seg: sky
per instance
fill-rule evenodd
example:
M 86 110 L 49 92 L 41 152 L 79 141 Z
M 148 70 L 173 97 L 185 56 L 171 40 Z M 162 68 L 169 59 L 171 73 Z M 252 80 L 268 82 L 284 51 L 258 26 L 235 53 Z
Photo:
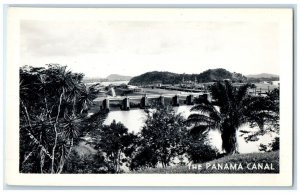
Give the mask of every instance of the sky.
M 21 65 L 41 66 L 51 63 L 66 65 L 74 72 L 82 72 L 88 77 L 105 77 L 111 74 L 118 74 L 132 76 L 136 76 L 149 71 L 168 71 L 178 73 L 200 73 L 208 69 L 219 68 L 224 68 L 232 72 L 237 72 L 245 75 L 263 73 L 279 74 L 280 60 L 279 49 L 280 33 L 278 23 L 274 22 L 232 21 L 150 21 L 114 21 L 96 20 L 82 21 L 78 20 L 70 21 L 44 21 L 38 20 L 22 20 L 20 27 L 20 34 L 21 46 L 20 51 Z

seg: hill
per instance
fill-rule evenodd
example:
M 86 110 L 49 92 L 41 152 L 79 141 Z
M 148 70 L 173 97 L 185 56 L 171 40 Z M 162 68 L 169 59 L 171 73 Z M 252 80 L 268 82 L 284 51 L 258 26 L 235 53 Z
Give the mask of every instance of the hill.
M 99 82 L 105 82 L 109 80 L 103 78 L 97 77 L 84 77 L 83 80 L 84 83 Z
M 279 76 L 274 74 L 260 73 L 262 74 L 251 75 L 247 75 L 247 78 L 249 82 L 255 83 L 264 82 L 262 81 L 268 82 L 275 81 L 279 81 Z
M 160 173 L 164 174 L 171 173 L 200 173 L 204 174 L 215 173 L 279 173 L 279 151 L 275 151 L 273 152 L 257 153 L 241 154 L 237 154 L 223 157 L 209 162 L 203 163 L 197 166 L 202 166 L 202 169 L 192 169 L 187 166 L 179 166 L 163 168 L 157 168 L 147 169 L 135 172 L 136 173 Z M 242 168 L 234 170 L 235 169 L 225 169 L 225 164 L 241 164 Z M 218 169 L 214 168 L 214 163 L 217 167 L 219 163 L 219 165 L 223 165 L 223 169 Z M 258 169 L 258 164 L 263 164 L 263 169 Z M 271 170 L 271 163 L 273 168 Z M 269 169 L 266 168 L 269 167 Z
M 111 74 L 105 78 L 109 81 L 128 81 L 133 77 L 121 75 L 117 74 Z
M 202 83 L 215 81 L 227 79 L 230 79 L 234 81 L 247 81 L 246 77 L 241 74 L 237 73 L 232 73 L 224 69 L 220 68 L 216 69 L 210 69 L 203 72 L 199 74 L 179 74 L 168 72 L 162 72 L 156 71 L 148 72 L 138 76 L 132 78 L 129 83 L 131 85 L 144 85 L 153 84 L 159 82 L 163 84 L 179 84 L 183 82 L 192 81 L 192 82 L 197 81 L 198 83 Z
M 248 75 L 245 77 L 252 78 L 279 78 L 279 75 L 264 73 L 260 73 L 262 74 L 256 74 Z

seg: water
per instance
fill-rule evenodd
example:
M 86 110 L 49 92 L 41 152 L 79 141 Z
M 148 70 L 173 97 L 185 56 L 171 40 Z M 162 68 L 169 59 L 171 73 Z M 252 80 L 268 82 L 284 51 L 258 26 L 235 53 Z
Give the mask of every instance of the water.
M 96 81 L 98 82 L 86 82 L 85 84 L 88 86 L 96 84 L 99 84 L 106 87 L 107 86 L 112 85 L 116 86 L 124 84 L 126 84 L 126 85 L 130 82 L 128 81 L 114 81 L 106 82 L 102 82 Z
M 126 84 L 126 85 L 130 82 L 128 81 L 114 81 L 110 82 L 100 82 L 100 84 L 104 86 L 108 86 L 112 84 L 113 85 L 119 85 Z
M 112 98 L 113 97 L 117 96 L 116 95 L 115 90 L 112 86 L 111 91 Z
M 132 109 L 129 111 L 123 111 L 119 110 L 115 111 L 110 111 L 105 121 L 104 120 L 104 124 L 109 124 L 114 120 L 115 120 L 122 123 L 128 128 L 129 132 L 131 132 L 138 133 L 141 129 L 144 124 L 144 122 L 146 118 L 146 113 L 141 109 Z
M 121 122 L 128 128 L 129 132 L 133 132 L 136 133 L 140 132 L 144 124 L 146 117 L 146 113 L 141 109 L 133 109 L 129 111 L 124 111 L 118 110 L 109 112 L 108 116 L 103 124 L 110 124 L 114 120 Z M 246 143 L 243 137 L 240 137 L 241 133 L 238 133 L 237 136 L 238 148 L 240 153 L 246 153 L 259 152 L 258 147 L 260 143 L 267 144 L 271 142 L 274 137 L 268 134 L 261 137 L 258 141 Z M 213 130 L 209 133 L 209 137 L 211 144 L 221 151 L 221 147 L 222 143 L 220 134 L 218 130 Z M 180 113 L 183 117 L 187 118 L 191 112 L 190 109 L 193 106 L 181 106 L 173 108 L 178 115 Z M 258 130 L 258 128 L 253 128 L 252 130 L 247 124 L 241 127 L 242 130 L 248 130 L 250 129 L 253 131 Z

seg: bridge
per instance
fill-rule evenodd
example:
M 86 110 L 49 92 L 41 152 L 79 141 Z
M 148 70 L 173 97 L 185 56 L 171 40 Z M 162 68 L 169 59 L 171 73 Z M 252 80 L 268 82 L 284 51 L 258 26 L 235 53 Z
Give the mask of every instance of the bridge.
M 95 101 L 100 101 L 100 110 L 107 111 L 108 113 L 111 109 L 111 104 L 118 105 L 120 105 L 121 110 L 130 110 L 131 107 L 134 102 L 136 102 L 135 107 L 138 105 L 138 107 L 142 109 L 146 108 L 150 106 L 150 101 L 155 101 L 159 104 L 163 106 L 167 104 L 169 104 L 173 106 L 188 105 L 193 105 L 194 103 L 194 94 L 175 94 L 153 95 L 149 95 L 145 94 L 147 95 L 129 96 L 116 96 L 114 97 L 110 96 L 104 97 L 100 97 L 94 100 Z M 199 99 L 211 101 L 211 97 L 209 93 L 206 93 L 198 95 Z
M 98 107 L 100 103 L 100 110 L 109 112 L 112 106 L 115 107 L 120 107 L 121 110 L 129 110 L 132 108 L 139 108 L 143 109 L 149 107 L 151 101 L 155 101 L 159 104 L 163 106 L 167 104 L 174 106 L 187 105 L 193 105 L 195 97 L 199 100 L 212 101 L 210 93 L 206 92 L 207 93 L 201 92 L 202 93 L 197 93 L 175 94 L 147 94 L 127 96 L 114 96 L 98 97 L 93 101 L 98 102 Z M 256 91 L 256 88 L 248 91 L 250 95 L 266 95 L 269 90 L 262 90 L 261 88 Z

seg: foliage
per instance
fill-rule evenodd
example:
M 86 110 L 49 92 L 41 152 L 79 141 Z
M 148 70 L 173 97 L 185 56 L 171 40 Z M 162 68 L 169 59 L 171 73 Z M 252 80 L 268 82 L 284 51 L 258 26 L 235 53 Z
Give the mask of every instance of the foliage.
M 278 138 L 277 136 L 271 144 L 270 143 L 271 151 L 275 151 L 279 150 L 280 146 L 279 136 Z
M 150 168 L 155 168 L 156 166 L 159 162 L 158 157 L 154 154 L 156 154 L 155 150 L 151 149 L 151 147 L 146 147 L 142 146 L 144 147 L 138 147 L 138 148 L 130 164 L 130 170 L 136 170 Z
M 97 152 L 96 154 L 82 155 L 81 155 L 76 151 L 72 151 L 64 169 L 63 173 L 82 174 L 87 173 L 91 174 L 91 173 L 95 174 L 102 173 L 110 173 L 114 172 L 114 168 L 113 167 L 109 162 L 105 161 L 105 158 L 101 152 Z
M 83 134 L 85 128 L 83 122 L 86 118 L 86 112 L 98 92 L 92 87 L 88 88 L 82 83 L 83 74 L 77 73 L 73 73 L 68 70 L 66 66 L 62 66 L 55 64 L 49 64 L 47 68 L 41 67 L 38 68 L 25 66 L 20 68 L 20 159 L 20 172 L 27 173 L 61 173 L 67 160 L 71 154 L 74 144 Z
M 138 150 L 133 160 L 134 164 L 131 165 L 131 167 L 136 169 L 140 168 L 149 167 L 154 167 L 159 163 L 164 167 L 169 166 L 172 160 L 176 157 L 184 154 L 184 149 L 183 140 L 187 131 L 184 118 L 180 115 L 176 115 L 172 107 L 167 106 L 165 107 L 159 107 L 155 110 L 147 111 L 147 118 L 145 124 L 140 133 L 140 145 Z
M 183 81 L 182 80 L 195 82 L 193 81 L 197 80 L 195 81 L 202 83 L 216 81 L 227 79 L 230 79 L 235 82 L 242 82 L 247 80 L 247 78 L 241 74 L 237 73 L 232 73 L 224 69 L 220 68 L 216 69 L 210 69 L 203 72 L 199 74 L 179 74 L 168 72 L 160 72 L 156 71 L 150 72 L 145 73 L 139 76 L 134 77 L 130 80 L 129 85 L 145 85 L 157 83 L 159 82 L 163 84 L 179 84 Z
M 216 159 L 219 155 L 219 153 L 217 149 L 211 145 L 210 144 L 208 138 L 208 132 L 198 127 L 192 127 L 188 132 L 184 140 L 184 144 L 186 149 L 186 153 L 188 157 L 188 159 L 194 163 L 201 163 L 209 161 Z
M 250 141 L 257 141 L 259 138 L 259 136 L 263 136 L 267 133 L 274 133 L 279 134 L 279 89 L 274 89 L 265 96 L 255 96 L 250 98 L 251 103 L 249 103 L 248 110 L 246 114 L 249 123 L 251 127 L 259 126 L 259 131 L 253 132 L 254 133 L 250 133 L 247 131 L 240 131 L 244 134 L 242 134 L 247 142 Z
M 113 166 L 113 171 L 117 173 L 121 172 L 121 166 L 129 162 L 128 159 L 129 157 L 135 149 L 135 142 L 137 137 L 132 133 L 128 133 L 128 129 L 121 123 L 114 120 L 110 125 L 104 125 L 101 129 L 93 131 L 91 135 L 93 139 L 92 144 L 97 151 L 104 153 L 105 160 Z
M 260 143 L 259 150 L 263 152 L 268 152 L 275 151 L 279 150 L 280 146 L 280 144 L 279 137 L 275 137 L 273 141 L 267 145 L 261 144 Z
M 252 113 L 265 113 L 266 118 L 268 116 L 267 112 L 268 113 L 272 112 L 270 105 L 262 106 L 258 106 L 258 101 L 263 102 L 260 97 L 251 97 L 248 93 L 248 88 L 252 85 L 246 84 L 241 86 L 237 88 L 232 86 L 231 82 L 225 81 L 224 83 L 218 82 L 211 86 L 210 90 L 212 97 L 213 101 L 211 102 L 207 100 L 195 106 L 190 110 L 194 111 L 198 111 L 198 113 L 192 114 L 188 117 L 188 122 L 191 123 L 205 131 L 216 129 L 220 130 L 221 134 L 222 142 L 222 146 L 226 153 L 229 154 L 237 153 L 237 146 L 236 133 L 240 126 L 249 122 L 258 122 L 258 120 L 253 118 L 253 116 L 257 115 Z

